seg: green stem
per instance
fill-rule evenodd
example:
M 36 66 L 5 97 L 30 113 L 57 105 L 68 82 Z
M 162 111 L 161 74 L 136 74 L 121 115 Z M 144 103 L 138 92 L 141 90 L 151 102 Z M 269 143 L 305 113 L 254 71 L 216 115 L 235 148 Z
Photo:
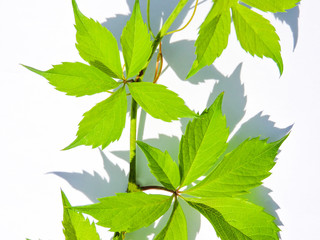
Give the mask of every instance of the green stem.
M 130 125 L 130 165 L 129 180 L 129 184 L 136 185 L 136 144 L 137 124 L 137 120 L 136 122 L 137 114 L 137 102 L 132 98 L 131 108 Z
M 152 190 L 161 190 L 173 193 L 175 194 L 175 191 L 171 190 L 161 186 L 142 186 L 144 187 L 140 187 L 141 191 Z
M 148 0 L 147 3 L 147 22 L 148 28 L 150 32 L 153 37 L 154 39 L 155 37 L 152 31 L 150 23 L 150 0 Z

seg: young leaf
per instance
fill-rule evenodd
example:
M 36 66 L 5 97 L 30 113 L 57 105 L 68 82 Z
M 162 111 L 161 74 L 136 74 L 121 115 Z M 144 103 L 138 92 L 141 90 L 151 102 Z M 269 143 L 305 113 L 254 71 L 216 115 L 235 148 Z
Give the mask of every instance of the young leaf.
M 65 239 L 68 240 L 100 240 L 100 238 L 97 232 L 96 233 L 96 228 L 94 223 L 90 224 L 89 220 L 84 218 L 82 214 L 69 209 L 71 206 L 66 196 L 62 190 L 61 192 L 64 210 L 63 217 L 63 222 Z
M 287 136 L 286 136 L 275 142 L 267 143 L 267 140 L 259 140 L 259 138 L 255 138 L 246 140 L 230 153 L 226 155 L 220 163 L 208 176 L 195 186 L 185 191 L 185 193 L 195 196 L 203 197 L 226 196 L 232 196 L 245 193 L 249 190 L 262 184 L 261 181 L 270 175 L 270 171 L 275 164 L 274 159 L 276 157 L 279 148 Z
M 223 95 L 223 93 L 217 97 L 215 101 L 208 110 L 203 112 L 199 118 L 196 118 L 188 124 L 185 134 L 182 136 L 180 144 L 179 163 L 182 186 L 185 186 L 191 183 L 204 174 L 213 166 L 220 156 L 225 150 L 227 146 L 226 142 L 229 134 L 229 131 L 226 125 L 226 119 L 221 110 Z
M 250 203 L 242 199 L 226 198 L 219 198 L 203 199 L 189 198 L 187 202 L 189 205 L 197 210 L 208 219 L 215 229 L 218 236 L 223 240 L 259 240 L 264 239 L 277 240 L 279 239 L 278 235 L 279 229 L 274 222 L 274 217 L 264 212 L 262 207 Z
M 162 231 L 158 234 L 154 240 L 187 240 L 188 238 L 187 228 L 187 224 L 185 216 L 181 207 L 178 201 L 176 200 L 174 204 L 173 210 L 171 215 L 167 223 L 167 224 Z
M 97 147 L 101 145 L 103 149 L 104 148 L 114 141 L 119 139 L 121 135 L 123 129 L 125 125 L 126 116 L 127 102 L 126 93 L 124 88 L 121 88 L 115 92 L 115 93 L 105 100 L 99 103 L 90 110 L 84 114 L 84 118 L 82 120 L 79 124 L 79 129 L 77 133 L 77 138 L 67 147 L 64 150 L 70 149 L 80 145 L 92 145 L 93 148 Z
M 148 226 L 164 214 L 169 208 L 172 201 L 172 197 L 161 195 L 149 195 L 142 192 L 136 192 L 132 193 L 120 193 L 115 196 L 97 199 L 101 202 L 95 204 L 83 206 L 75 207 L 72 209 L 84 213 L 89 214 L 99 221 L 97 224 L 111 229 L 109 231 L 118 232 L 131 232 L 143 227 Z
M 232 1 L 222 1 L 220 0 L 215 2 L 213 6 L 205 20 L 200 27 L 199 35 L 195 43 L 196 49 L 196 53 L 197 57 L 193 64 L 191 69 L 188 74 L 187 79 L 193 75 L 205 66 L 213 63 L 216 58 L 220 56 L 223 51 L 227 46 L 231 23 L 230 8 Z
M 72 2 L 75 18 L 76 25 L 75 26 L 77 31 L 76 38 L 78 43 L 76 46 L 78 50 L 81 57 L 86 61 L 112 77 L 118 78 L 122 79 L 122 70 L 117 42 L 110 31 L 103 27 L 100 23 L 88 18 L 81 13 L 79 9 L 75 0 L 72 0 Z
M 273 59 L 278 66 L 281 75 L 283 71 L 283 65 L 282 58 L 280 53 L 281 47 L 280 49 L 279 38 L 275 31 L 275 28 L 271 25 L 269 21 L 257 13 L 240 4 L 237 4 L 232 7 L 232 11 L 234 24 L 236 31 L 237 37 L 243 49 L 248 52 L 252 55 L 256 55 L 261 58 L 264 56 Z
M 51 85 L 55 86 L 57 90 L 64 92 L 68 95 L 74 96 L 78 97 L 86 95 L 91 95 L 97 93 L 103 92 L 107 90 L 116 88 L 121 83 L 118 83 L 110 77 L 98 69 L 92 66 L 87 65 L 79 62 L 73 63 L 65 62 L 59 65 L 54 65 L 53 68 L 47 71 L 41 71 L 28 66 L 22 65 L 31 71 L 32 71 L 42 76 L 48 80 Z
M 161 120 L 169 122 L 173 120 L 178 120 L 178 118 L 187 117 L 193 118 L 197 115 L 192 111 L 185 105 L 183 99 L 179 98 L 177 94 L 169 90 L 164 86 L 159 84 L 155 84 L 147 82 L 135 82 L 128 85 L 130 92 L 132 96 L 141 107 L 148 113 L 155 118 L 161 119 Z
M 136 0 L 132 14 L 130 19 L 123 30 L 121 37 L 121 44 L 122 46 L 124 59 L 125 61 L 127 78 L 130 78 L 138 74 L 143 68 L 146 64 L 150 56 L 152 48 L 152 43 L 150 40 L 150 36 L 148 32 L 148 29 L 146 25 L 143 21 L 138 0 Z
M 253 7 L 261 10 L 267 12 L 275 12 L 273 13 L 280 12 L 284 12 L 288 9 L 290 9 L 296 6 L 300 1 L 301 0 L 241 0 L 241 2 L 242 2 Z
M 146 156 L 147 159 L 152 173 L 162 185 L 168 189 L 172 190 L 176 190 L 180 183 L 180 178 L 179 169 L 175 162 L 173 161 L 171 157 L 167 151 L 164 153 L 158 149 L 140 141 L 137 141 L 138 146 L 139 146 Z

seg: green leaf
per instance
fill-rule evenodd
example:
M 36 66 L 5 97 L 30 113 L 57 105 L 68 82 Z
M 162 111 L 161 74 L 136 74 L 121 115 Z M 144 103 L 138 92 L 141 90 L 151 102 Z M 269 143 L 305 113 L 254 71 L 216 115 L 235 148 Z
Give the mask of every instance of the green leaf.
M 122 79 L 122 70 L 117 42 L 110 31 L 103 27 L 100 23 L 88 18 L 81 13 L 79 9 L 75 0 L 72 0 L 72 2 L 75 18 L 76 25 L 75 26 L 77 31 L 76 38 L 78 43 L 76 46 L 78 50 L 81 57 L 86 61 L 112 77 Z
M 153 117 L 169 122 L 173 120 L 178 120 L 178 118 L 187 117 L 193 118 L 197 115 L 192 111 L 185 105 L 183 99 L 179 98 L 177 94 L 169 90 L 164 86 L 159 84 L 155 84 L 147 82 L 135 82 L 128 85 L 131 95 L 142 108 Z
M 178 201 L 176 200 L 174 204 L 173 210 L 171 215 L 166 225 L 162 231 L 158 234 L 154 240 L 187 240 L 188 238 L 187 228 L 187 224 L 185 216 L 181 207 Z
M 296 6 L 300 1 L 301 0 L 241 0 L 241 2 L 242 2 L 253 7 L 261 10 L 267 12 L 267 11 L 276 13 L 277 12 L 284 12 L 288 9 L 290 9 Z
M 260 185 L 262 180 L 269 176 L 271 173 L 269 172 L 275 164 L 274 160 L 278 152 L 279 148 L 288 135 L 275 142 L 267 143 L 267 140 L 259 140 L 259 138 L 248 139 L 241 144 L 234 150 L 225 156 L 218 166 L 204 179 L 199 183 L 193 187 L 185 191 L 185 193 L 195 196 L 204 197 L 227 196 L 232 196 L 245 193 L 249 190 Z
M 132 14 L 130 19 L 123 30 L 121 37 L 121 44 L 122 46 L 124 59 L 125 61 L 127 78 L 130 78 L 138 74 L 145 66 L 151 54 L 152 48 L 152 43 L 150 39 L 150 36 L 148 32 L 148 28 L 143 21 L 138 0 L 136 0 Z
M 283 71 L 283 65 L 282 58 L 280 53 L 281 49 L 279 42 L 279 38 L 274 28 L 267 19 L 258 14 L 244 6 L 239 4 L 232 6 L 233 19 L 238 39 L 243 49 L 248 52 L 252 55 L 256 55 L 261 58 L 264 56 L 273 59 L 278 66 L 281 75 Z
M 121 83 L 118 83 L 110 77 L 98 69 L 92 66 L 90 66 L 78 62 L 74 63 L 65 62 L 59 65 L 54 65 L 53 68 L 47 71 L 41 71 L 31 67 L 22 65 L 31 71 L 36 73 L 42 76 L 48 80 L 51 85 L 55 86 L 57 90 L 64 92 L 68 95 L 74 96 L 78 97 L 86 95 L 90 95 L 112 89 L 116 88 Z
M 226 142 L 229 134 L 229 131 L 226 125 L 226 119 L 222 112 L 221 105 L 222 107 L 223 93 L 221 93 L 216 99 L 209 109 L 203 112 L 200 117 L 196 118 L 188 124 L 185 134 L 182 136 L 180 144 L 179 163 L 182 187 L 191 183 L 207 172 L 216 162 L 221 154 L 225 151 L 227 144 Z
M 151 172 L 164 187 L 171 190 L 176 190 L 180 183 L 180 178 L 179 169 L 175 162 L 173 161 L 171 157 L 167 151 L 164 153 L 160 150 L 147 144 L 140 141 L 136 141 L 138 145 L 144 153 L 149 163 L 149 166 L 151 170 Z
M 97 199 L 101 202 L 95 204 L 83 206 L 75 207 L 73 209 L 80 212 L 88 214 L 92 216 L 99 221 L 97 224 L 111 229 L 109 231 L 118 232 L 131 232 L 151 224 L 165 213 L 169 208 L 172 201 L 172 197 L 161 195 L 149 195 L 142 192 L 137 192 L 133 193 L 120 193 L 115 196 Z
M 100 240 L 100 238 L 97 232 L 96 233 L 96 228 L 94 223 L 90 224 L 89 220 L 84 218 L 82 214 L 69 209 L 71 206 L 66 196 L 62 190 L 61 192 L 64 209 L 63 218 L 63 222 L 64 230 L 63 230 L 65 237 L 66 240 Z
M 263 212 L 263 208 L 248 202 L 242 199 L 226 198 L 196 199 L 195 198 L 189 199 L 188 204 L 197 210 L 208 219 L 215 229 L 218 236 L 223 240 L 277 240 L 279 239 L 278 235 L 279 229 L 275 223 L 273 222 L 275 218 L 267 213 Z
M 171 26 L 182 10 L 186 4 L 187 4 L 188 0 L 180 0 L 179 2 L 173 11 L 163 25 L 159 33 L 161 39 L 164 35 L 165 35 Z
M 227 47 L 229 34 L 230 34 L 231 19 L 230 12 L 230 7 L 234 1 L 219 1 L 221 0 L 215 2 L 213 6 L 205 20 L 200 27 L 199 35 L 195 43 L 196 49 L 196 53 L 197 57 L 193 64 L 191 69 L 188 74 L 187 79 L 193 75 L 206 65 L 210 65 L 214 62 L 216 58 L 220 56 L 224 49 Z
M 126 93 L 124 88 L 120 88 L 107 99 L 99 103 L 90 110 L 84 114 L 84 118 L 82 120 L 79 124 L 79 128 L 76 140 L 63 150 L 70 149 L 80 145 L 92 145 L 93 148 L 97 147 L 101 145 L 103 149 L 104 148 L 114 141 L 119 139 L 121 135 L 123 129 L 125 125 L 126 116 L 127 102 Z

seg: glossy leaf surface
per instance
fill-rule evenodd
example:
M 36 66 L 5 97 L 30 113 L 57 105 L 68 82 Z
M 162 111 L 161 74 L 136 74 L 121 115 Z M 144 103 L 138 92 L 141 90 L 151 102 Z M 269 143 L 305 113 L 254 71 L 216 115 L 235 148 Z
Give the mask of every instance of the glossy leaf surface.
M 178 201 L 176 200 L 174 204 L 174 207 L 171 215 L 166 225 L 162 231 L 158 234 L 154 240 L 188 240 L 187 224 L 185 216 L 181 207 Z
M 130 78 L 138 74 L 143 68 L 146 64 L 150 56 L 152 48 L 152 43 L 150 39 L 150 35 L 149 35 L 147 26 L 143 21 L 142 16 L 140 10 L 139 1 L 135 1 L 134 8 L 130 19 L 123 30 L 121 37 L 121 43 L 124 57 L 125 61 L 127 78 Z
M 133 193 L 120 193 L 115 196 L 98 199 L 99 203 L 84 206 L 74 207 L 74 210 L 84 213 L 89 214 L 99 221 L 97 224 L 111 229 L 109 231 L 120 232 L 124 231 L 127 232 L 131 232 L 143 227 L 147 227 L 164 214 L 169 208 L 172 201 L 172 197 L 161 195 L 149 195 L 142 192 L 137 192 Z
M 193 119 L 193 121 L 188 124 L 185 134 L 182 136 L 180 144 L 179 163 L 182 186 L 185 186 L 191 183 L 204 174 L 214 165 L 218 158 L 225 150 L 227 146 L 226 142 L 229 135 L 229 131 L 226 125 L 226 119 L 222 112 L 222 106 L 223 94 L 220 94 L 210 108 L 202 113 L 200 117 Z
M 197 57 L 193 64 L 192 68 L 188 74 L 187 78 L 192 76 L 198 71 L 205 66 L 213 63 L 216 58 L 220 56 L 223 51 L 227 46 L 231 23 L 230 7 L 224 5 L 223 1 L 216 1 L 211 10 L 205 20 L 200 27 L 199 35 L 195 43 L 196 49 L 196 53 Z
M 267 12 L 267 11 L 276 13 L 277 12 L 285 12 L 285 11 L 294 7 L 301 1 L 299 0 L 241 0 L 241 2 L 253 7 Z
M 93 20 L 88 18 L 81 13 L 79 9 L 75 0 L 72 0 L 72 2 L 76 24 L 75 27 L 77 31 L 76 36 L 77 42 L 76 46 L 78 50 L 81 57 L 86 61 L 112 77 L 118 78 L 122 79 L 122 70 L 117 42 L 110 31 L 99 23 Z
M 270 171 L 275 164 L 274 160 L 278 152 L 279 148 L 287 136 L 275 142 L 267 143 L 267 140 L 261 140 L 258 138 L 249 139 L 245 141 L 229 154 L 227 154 L 217 167 L 204 179 L 197 185 L 186 191 L 186 193 L 196 196 L 204 197 L 225 196 L 232 196 L 240 194 L 245 194 L 249 190 L 262 184 L 261 181 L 270 175 Z
M 282 58 L 280 52 L 279 36 L 276 33 L 275 29 L 270 23 L 270 22 L 259 14 L 253 11 L 242 5 L 238 4 L 231 8 L 232 9 L 234 24 L 236 31 L 238 39 L 243 49 L 248 52 L 252 55 L 256 55 L 261 58 L 264 56 L 270 58 L 274 60 L 278 66 L 281 75 L 283 71 L 283 65 Z
M 279 239 L 278 235 L 279 229 L 274 222 L 274 217 L 264 212 L 263 208 L 248 202 L 242 199 L 228 198 L 194 199 L 189 199 L 188 204 L 197 210 L 208 219 L 213 226 L 217 234 L 221 240 L 277 240 Z
M 146 156 L 147 159 L 152 173 L 162 185 L 168 189 L 172 190 L 176 190 L 180 183 L 180 178 L 179 169 L 177 165 L 172 159 L 168 152 L 166 150 L 164 153 L 160 150 L 147 144 L 140 141 L 137 141 L 138 146 L 139 146 Z
M 78 213 L 70 209 L 71 206 L 65 194 L 61 191 L 62 198 L 64 210 L 63 215 L 63 221 L 62 223 L 64 228 L 63 233 L 64 231 L 65 239 L 68 240 L 100 240 L 100 238 L 96 230 L 95 224 L 94 223 L 90 224 L 89 220 L 84 218 L 84 216 L 80 213 Z
M 153 117 L 169 122 L 173 120 L 177 120 L 183 117 L 193 117 L 197 115 L 187 107 L 184 102 L 177 94 L 172 91 L 168 90 L 165 86 L 159 84 L 155 84 L 147 82 L 136 82 L 128 85 L 131 95 L 142 108 Z
M 59 65 L 54 65 L 53 68 L 47 71 L 41 71 L 31 67 L 25 66 L 28 69 L 42 76 L 48 80 L 50 84 L 54 86 L 59 91 L 65 92 L 68 95 L 74 96 L 78 97 L 86 95 L 90 95 L 112 89 L 113 89 L 120 85 L 114 80 L 110 77 L 98 69 L 92 66 L 87 65 L 79 62 L 73 63 L 65 62 Z
M 124 88 L 120 88 L 107 99 L 99 103 L 90 110 L 84 114 L 84 118 L 82 120 L 79 124 L 79 128 L 76 140 L 63 150 L 70 149 L 80 145 L 85 145 L 90 146 L 90 145 L 94 148 L 100 146 L 104 148 L 114 141 L 119 139 L 121 135 L 123 129 L 125 125 L 127 105 L 127 98 L 126 93 Z

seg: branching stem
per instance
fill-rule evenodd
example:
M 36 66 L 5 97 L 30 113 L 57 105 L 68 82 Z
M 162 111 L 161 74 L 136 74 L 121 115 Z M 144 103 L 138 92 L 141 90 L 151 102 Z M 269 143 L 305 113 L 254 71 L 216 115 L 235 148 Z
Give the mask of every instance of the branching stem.
M 144 187 L 140 187 L 141 191 L 154 190 L 160 190 L 172 193 L 175 197 L 176 198 L 178 196 L 180 196 L 180 194 L 179 190 L 171 190 L 161 186 L 142 186 Z

